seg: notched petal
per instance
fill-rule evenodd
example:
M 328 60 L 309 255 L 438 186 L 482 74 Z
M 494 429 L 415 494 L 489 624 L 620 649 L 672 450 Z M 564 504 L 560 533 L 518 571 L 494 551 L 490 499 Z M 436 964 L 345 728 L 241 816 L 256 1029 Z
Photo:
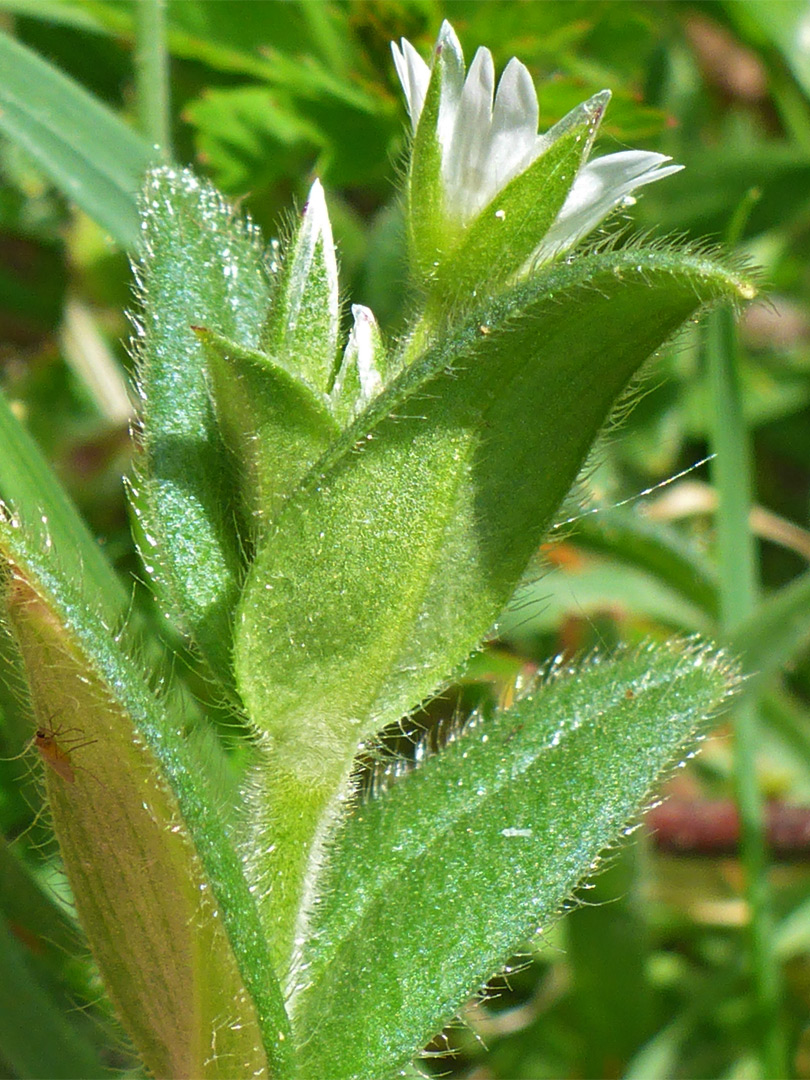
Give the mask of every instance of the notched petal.
M 430 77 L 430 69 L 408 40 L 401 38 L 401 47 L 392 41 L 391 48 L 397 73 L 404 92 L 413 130 L 415 130 L 420 118 Z

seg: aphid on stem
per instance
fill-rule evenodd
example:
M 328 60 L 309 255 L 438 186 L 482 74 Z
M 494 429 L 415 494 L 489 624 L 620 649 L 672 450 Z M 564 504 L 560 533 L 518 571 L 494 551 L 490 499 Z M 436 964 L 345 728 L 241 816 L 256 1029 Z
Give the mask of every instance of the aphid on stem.
M 71 784 L 75 783 L 75 769 L 71 761 L 71 753 L 96 742 L 96 739 L 82 740 L 80 736 L 65 738 L 70 732 L 80 729 L 58 729 L 48 726 L 39 726 L 36 730 L 32 741 L 44 762 L 58 775 L 66 782 Z

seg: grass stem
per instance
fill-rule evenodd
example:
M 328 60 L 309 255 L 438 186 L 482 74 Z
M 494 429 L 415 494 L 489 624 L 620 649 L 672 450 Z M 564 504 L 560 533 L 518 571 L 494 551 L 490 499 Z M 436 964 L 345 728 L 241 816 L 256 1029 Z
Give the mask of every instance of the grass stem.
M 166 42 L 165 13 L 165 0 L 139 0 L 135 7 L 136 19 L 135 71 L 137 108 L 140 128 L 152 145 L 159 149 L 160 155 L 165 161 L 172 157 L 170 125 L 169 63 Z
M 759 590 L 756 543 L 748 525 L 752 493 L 750 445 L 742 407 L 734 313 L 728 307 L 714 312 L 707 321 L 705 341 L 708 365 L 712 421 L 713 477 L 718 495 L 717 532 L 722 630 L 726 639 L 756 608 Z M 767 1080 L 789 1076 L 785 1040 L 781 1022 L 780 974 L 773 948 L 773 919 L 764 832 L 762 799 L 758 782 L 756 760 L 759 740 L 757 700 L 748 697 L 735 712 L 735 771 L 736 797 L 741 824 L 741 850 L 750 915 L 749 932 L 751 974 L 755 1003 L 755 1035 L 762 1076 Z

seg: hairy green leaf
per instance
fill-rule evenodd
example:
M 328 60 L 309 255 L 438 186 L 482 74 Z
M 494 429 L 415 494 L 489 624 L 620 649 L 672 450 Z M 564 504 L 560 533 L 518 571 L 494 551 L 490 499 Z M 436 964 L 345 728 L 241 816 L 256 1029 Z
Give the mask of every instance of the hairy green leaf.
M 142 396 L 143 452 L 134 500 L 139 523 L 142 554 L 165 603 L 223 681 L 230 682 L 231 623 L 242 571 L 243 556 L 235 520 L 236 505 L 232 497 L 233 462 L 221 438 L 208 394 L 205 347 L 192 327 L 199 326 L 218 331 L 242 346 L 255 346 L 267 309 L 269 290 L 259 237 L 250 224 L 242 223 L 215 190 L 188 171 L 161 169 L 152 172 L 143 195 L 143 260 L 139 273 L 144 307 L 139 328 L 139 377 Z
M 337 1080 L 384 1080 L 395 1075 L 538 928 L 544 927 L 647 797 L 660 774 L 687 752 L 700 725 L 727 698 L 736 676 L 722 655 L 696 645 L 649 646 L 611 661 L 594 660 L 573 671 L 560 672 L 491 719 L 477 718 L 445 748 L 348 816 L 331 853 L 291 1003 L 294 1028 L 302 1044 L 302 1073 Z M 440 964 L 425 964 L 425 956 L 440 954 Z
M 137 663 L 67 581 L 48 545 L 30 541 L 19 523 L 4 524 L 0 541 L 8 570 L 4 597 L 6 612 L 26 669 L 35 716 L 29 752 L 41 759 L 52 819 L 76 905 L 111 996 L 148 1067 L 158 1076 L 226 1077 L 270 1070 L 280 1077 L 288 1075 L 289 1042 L 284 1007 L 268 961 L 266 944 L 240 866 L 206 786 L 204 767 L 178 735 L 178 726 L 138 675 Z

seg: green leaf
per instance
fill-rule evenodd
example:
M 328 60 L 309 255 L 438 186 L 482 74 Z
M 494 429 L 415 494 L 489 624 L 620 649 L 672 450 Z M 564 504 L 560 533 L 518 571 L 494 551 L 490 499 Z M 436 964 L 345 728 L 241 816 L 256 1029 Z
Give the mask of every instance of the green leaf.
M 218 331 L 242 346 L 255 347 L 267 309 L 269 290 L 259 237 L 250 224 L 239 221 L 218 193 L 187 170 L 157 169 L 151 174 L 143 197 L 144 256 L 139 272 L 143 303 L 138 342 L 143 434 L 139 479 L 134 486 L 142 553 L 164 602 L 223 681 L 230 683 L 231 623 L 242 572 L 242 551 L 235 525 L 231 478 L 234 464 L 220 437 L 207 386 L 205 348 L 192 327 L 201 326 Z
M 694 645 L 650 646 L 612 661 L 595 661 L 555 677 L 491 719 L 478 718 L 447 747 L 354 812 L 345 822 L 330 857 L 290 1007 L 297 1036 L 302 1042 L 302 1074 L 340 1080 L 393 1077 L 538 928 L 544 927 L 647 797 L 658 776 L 686 753 L 699 726 L 725 699 L 735 679 L 722 655 Z
M 600 507 L 597 512 L 586 513 L 576 522 L 572 540 L 579 547 L 611 555 L 616 560 L 648 571 L 675 589 L 684 597 L 715 618 L 718 613 L 718 604 L 716 575 L 708 561 L 695 546 L 690 544 L 679 531 L 662 522 L 650 520 L 643 515 L 623 507 Z
M 138 245 L 139 233 L 136 197 L 153 154 L 148 144 L 84 89 L 20 43 L 0 31 L 0 130 L 25 149 L 66 196 L 74 201 L 106 230 L 120 246 L 133 252 Z
M 588 902 L 569 912 L 565 921 L 565 945 L 572 983 L 571 1007 L 578 1030 L 586 1033 L 580 1052 L 580 1076 L 608 1076 L 617 1061 L 625 1062 L 654 1032 L 655 985 L 650 978 L 651 935 L 641 896 L 644 879 L 641 872 L 640 845 L 627 844 L 618 852 L 588 890 Z
M 2 526 L 0 544 L 6 565 L 5 610 L 25 666 L 35 713 L 30 751 L 34 760 L 39 756 L 52 819 L 78 912 L 114 1004 L 150 1070 L 157 1076 L 228 1077 L 236 1070 L 245 1076 L 269 1066 L 279 1078 L 289 1075 L 289 1038 L 283 1002 L 269 965 L 266 946 L 237 856 L 206 786 L 204 769 L 177 733 L 179 728 L 139 675 L 136 663 L 65 578 L 50 547 L 29 539 L 28 531 L 15 522 Z
M 594 643 L 607 637 L 608 644 L 617 632 L 622 637 L 646 632 L 651 622 L 668 633 L 708 635 L 716 631 L 716 623 L 662 580 L 643 569 L 628 565 L 620 569 L 613 560 L 577 552 L 569 565 L 563 560 L 545 572 L 543 566 L 531 568 L 498 620 L 498 637 L 519 653 L 532 656 L 542 655 L 567 619 L 582 620 L 590 628 L 584 631 Z
M 272 521 L 286 497 L 340 431 L 329 407 L 328 399 L 264 353 L 241 346 L 212 331 L 197 329 L 198 336 L 205 345 L 211 377 L 211 392 L 224 440 L 233 453 L 242 473 L 246 508 L 257 521 Z
M 0 499 L 24 520 L 43 524 L 66 572 L 83 589 L 95 608 L 100 609 L 110 626 L 118 628 L 127 616 L 131 603 L 130 595 L 113 570 L 105 555 L 69 497 L 56 479 L 35 442 L 11 410 L 4 396 L 0 396 Z
M 744 669 L 753 675 L 755 684 L 773 675 L 806 647 L 810 638 L 810 570 L 805 572 L 761 602 L 753 613 L 738 628 L 732 636 L 732 646 L 742 657 Z
M 298 229 L 284 252 L 282 265 L 278 272 L 278 280 L 267 322 L 261 333 L 261 347 L 277 362 L 321 392 L 331 389 L 335 368 L 339 322 L 337 261 L 324 193 L 319 180 L 313 183 Z
M 197 152 L 218 185 L 227 191 L 240 192 L 261 189 L 283 177 L 288 177 L 310 166 L 313 148 L 318 149 L 324 144 L 324 136 L 315 126 L 297 113 L 287 95 L 265 86 L 248 85 L 232 88 L 207 87 L 200 97 L 188 103 L 183 110 L 183 118 L 194 127 Z
M 442 683 L 487 634 L 512 593 L 615 400 L 638 366 L 705 301 L 748 290 L 735 276 L 702 257 L 656 251 L 630 250 L 593 256 L 545 272 L 508 293 L 441 341 L 379 396 L 288 501 L 250 569 L 240 603 L 235 653 L 238 686 L 251 721 L 270 738 L 265 782 L 270 792 L 256 800 L 271 803 L 264 822 L 275 849 L 256 860 L 278 947 L 289 946 L 308 875 L 316 872 L 317 857 L 306 870 L 315 836 L 321 837 L 359 741 L 416 707 Z
M 52 964 L 50 971 L 58 971 L 69 963 L 69 953 L 76 941 L 76 927 L 74 921 L 42 882 L 36 879 L 35 873 L 14 848 L 2 840 L 0 844 L 0 908 L 9 922 L 21 930 L 26 940 L 36 942 L 34 949 L 39 953 L 45 952 Z

